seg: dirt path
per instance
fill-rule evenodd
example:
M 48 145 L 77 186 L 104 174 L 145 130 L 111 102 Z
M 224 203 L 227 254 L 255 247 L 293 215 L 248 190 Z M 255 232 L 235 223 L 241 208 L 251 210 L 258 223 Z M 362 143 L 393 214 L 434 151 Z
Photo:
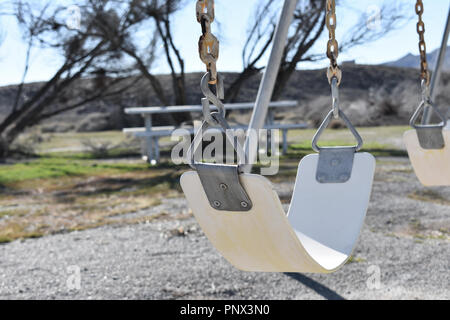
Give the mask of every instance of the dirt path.
M 352 261 L 339 271 L 330 275 L 259 273 L 242 272 L 229 265 L 213 248 L 203 234 L 193 217 L 177 220 L 169 218 L 187 210 L 184 199 L 169 199 L 160 204 L 169 215 L 149 223 L 134 225 L 111 226 L 79 232 L 61 234 L 0 245 L 0 299 L 7 299 L 66 299 L 158 299 L 195 298 L 219 299 L 223 298 L 240 299 L 396 299 L 450 299 L 450 188 L 424 188 L 417 181 L 407 159 L 383 159 L 378 165 L 372 198 L 366 221 Z M 292 189 L 292 183 L 276 185 L 281 190 Z M 80 277 L 79 288 L 76 275 L 79 270 Z M 152 214 L 157 213 L 154 207 Z

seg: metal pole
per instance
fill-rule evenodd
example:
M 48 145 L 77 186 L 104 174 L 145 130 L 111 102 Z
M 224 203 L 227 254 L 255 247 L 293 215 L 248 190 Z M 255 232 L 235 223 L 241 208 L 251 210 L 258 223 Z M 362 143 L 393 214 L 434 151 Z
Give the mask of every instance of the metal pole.
M 445 59 L 445 56 L 447 45 L 450 29 L 450 7 L 448 13 L 446 25 L 437 61 L 435 67 L 434 71 L 432 75 L 430 87 L 430 92 L 431 100 L 434 101 L 437 94 L 437 87 L 439 83 L 441 75 L 442 69 L 442 65 Z M 431 109 L 430 107 L 426 107 L 424 111 L 423 120 L 423 124 L 429 124 L 432 116 Z
M 273 45 L 266 70 L 263 76 L 259 89 L 253 112 L 247 133 L 244 149 L 248 155 L 249 163 L 242 167 L 245 172 L 250 172 L 253 164 L 257 158 L 257 150 L 256 146 L 250 146 L 251 131 L 257 131 L 263 127 L 268 110 L 268 107 L 271 100 L 282 57 L 284 50 L 288 33 L 293 17 L 298 0 L 285 0 L 281 14 L 277 25 L 273 42 Z

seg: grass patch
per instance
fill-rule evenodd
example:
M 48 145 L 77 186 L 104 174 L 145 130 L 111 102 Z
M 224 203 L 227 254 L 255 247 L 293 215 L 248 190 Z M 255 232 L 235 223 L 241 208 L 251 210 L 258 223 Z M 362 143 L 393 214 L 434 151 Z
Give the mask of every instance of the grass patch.
M 365 259 L 360 257 L 350 256 L 351 257 L 347 260 L 346 264 L 357 263 L 362 263 L 368 261 Z
M 146 164 L 132 164 L 106 163 L 92 160 L 90 161 L 70 158 L 48 157 L 42 157 L 35 160 L 9 165 L 0 165 L 0 184 L 7 185 L 23 181 L 37 179 L 44 179 L 92 175 L 105 174 L 112 174 L 131 172 L 150 170 L 155 170 L 155 167 L 151 168 Z
M 446 241 L 450 240 L 449 234 L 447 229 L 443 228 L 436 229 L 432 227 L 424 225 L 419 219 L 415 218 L 411 218 L 408 222 L 407 226 L 393 233 L 386 234 L 384 235 L 394 237 L 398 239 L 407 237 L 408 238 L 412 238 L 415 242 L 419 243 L 423 243 L 427 240 L 441 240 Z
M 441 194 L 436 191 L 430 189 L 427 189 L 423 190 L 417 190 L 412 193 L 408 194 L 408 198 L 412 199 L 426 202 L 430 202 L 442 205 L 450 206 L 450 200 L 446 198 L 444 198 Z
M 7 243 L 13 241 L 17 239 L 30 238 L 37 238 L 41 237 L 45 234 L 44 230 L 46 227 L 46 225 L 40 225 L 30 226 L 23 222 L 11 222 L 3 226 L 0 230 L 0 243 Z
M 388 170 L 388 172 L 393 173 L 411 174 L 415 171 L 411 168 L 395 168 L 393 169 Z
M 412 218 L 409 223 L 410 228 L 415 232 L 422 231 L 420 230 L 425 230 L 425 228 L 422 224 L 419 219 L 413 218 Z
M 124 148 L 115 148 L 109 150 L 103 154 L 99 155 L 98 153 L 86 151 L 73 151 L 51 152 L 45 152 L 39 153 L 39 156 L 43 158 L 57 158 L 61 159 L 84 160 L 98 160 L 117 159 L 135 157 L 140 157 L 141 153 L 131 150 Z
M 397 139 L 401 140 L 405 131 L 412 129 L 407 126 L 380 126 L 378 127 L 356 127 L 365 142 L 370 143 L 374 142 L 382 144 L 388 144 L 385 142 Z M 324 142 L 332 140 L 337 140 L 344 141 L 348 144 L 352 144 L 355 140 L 350 131 L 346 127 L 341 129 L 328 129 L 324 131 L 321 137 L 321 141 Z M 317 129 L 310 129 L 302 130 L 290 130 L 288 134 L 288 142 L 298 143 L 300 141 L 311 141 Z
M 415 240 L 418 240 L 422 242 L 425 240 L 450 240 L 450 236 L 449 238 L 448 235 L 444 234 L 440 234 L 436 235 L 432 234 L 415 234 L 414 237 Z
M 396 157 L 403 157 L 407 156 L 407 152 L 403 150 L 396 149 L 391 146 L 382 144 L 375 142 L 366 142 L 360 152 L 368 152 L 378 157 L 389 157 L 387 156 Z M 289 146 L 289 152 L 292 153 L 290 156 L 298 155 L 303 156 L 313 152 L 312 147 L 310 141 L 306 141 L 297 144 L 293 144 Z M 351 146 L 348 141 L 344 140 L 329 140 L 320 143 L 319 145 L 320 147 L 341 146 Z
M 0 218 L 11 216 L 23 216 L 27 214 L 29 210 L 21 208 L 15 208 L 17 209 L 12 209 L 0 210 Z
M 165 199 L 182 196 L 178 178 L 189 166 L 176 166 L 165 162 L 152 167 L 142 161 L 121 163 L 115 160 L 105 160 L 137 155 L 136 150 L 121 148 L 110 149 L 100 160 L 93 152 L 83 151 L 81 140 L 86 139 L 94 139 L 98 141 L 109 141 L 117 145 L 123 138 L 122 132 L 105 132 L 107 133 L 65 134 L 54 134 L 39 147 L 40 157 L 28 161 L 12 164 L 0 165 L 0 217 L 9 217 L 0 221 L 0 242 L 8 242 L 15 239 L 39 237 L 44 235 L 93 228 L 111 224 L 124 223 L 135 223 L 151 221 L 153 216 L 166 219 L 169 215 L 152 211 L 149 218 L 144 210 L 158 206 Z M 291 144 L 287 155 L 280 157 L 280 169 L 277 175 L 269 178 L 274 182 L 283 182 L 294 178 L 297 173 L 298 163 L 302 157 L 313 152 L 310 142 L 315 130 L 295 130 L 289 132 L 288 140 Z M 393 134 L 401 136 L 402 128 L 361 128 L 361 133 L 366 142 L 364 150 L 379 156 L 402 156 L 407 154 L 403 151 L 398 149 L 386 142 Z M 327 130 L 320 141 L 323 146 L 353 144 L 353 139 L 347 130 Z M 362 258 L 351 257 L 350 262 L 363 262 Z M 170 218 L 181 216 L 185 213 L 170 213 Z M 261 165 L 256 165 L 253 170 L 259 173 Z M 163 152 L 162 156 L 167 159 L 170 153 Z M 140 211 L 139 215 L 129 214 Z M 16 208 L 17 202 L 22 205 Z M 382 132 L 388 130 L 388 135 Z
M 357 129 L 364 141 L 364 145 L 362 151 L 370 152 L 375 156 L 384 156 L 403 157 L 407 156 L 407 151 L 402 149 L 402 137 L 405 131 L 411 129 L 406 126 L 386 126 L 384 127 L 358 127 Z M 311 143 L 313 137 L 316 132 L 316 129 L 307 129 L 305 130 L 290 130 L 288 133 L 288 141 L 290 145 L 290 149 L 294 154 L 290 156 L 301 155 L 305 155 L 312 152 Z M 356 141 L 348 129 L 328 129 L 322 134 L 319 145 L 321 146 L 354 145 Z
M 150 166 L 142 162 L 134 163 L 118 163 L 107 161 L 54 156 L 50 157 L 42 157 L 32 161 L 0 166 L 0 182 L 3 186 L 0 201 L 0 217 L 9 216 L 6 220 L 0 220 L 0 242 L 8 242 L 17 239 L 38 237 L 49 234 L 94 228 L 108 224 L 129 221 L 134 224 L 136 219 L 133 215 L 121 219 L 122 215 L 149 209 L 160 205 L 165 198 L 181 196 L 179 184 L 179 178 L 187 167 L 175 167 L 169 164 Z M 20 208 L 15 208 L 15 203 L 21 203 Z
M 50 150 L 64 149 L 68 148 L 81 149 L 83 148 L 83 141 L 88 140 L 93 140 L 99 142 L 108 142 L 115 145 L 123 141 L 126 136 L 120 131 L 104 131 L 100 132 L 77 132 L 55 133 L 42 133 L 42 142 L 37 146 L 38 152 L 47 152 Z

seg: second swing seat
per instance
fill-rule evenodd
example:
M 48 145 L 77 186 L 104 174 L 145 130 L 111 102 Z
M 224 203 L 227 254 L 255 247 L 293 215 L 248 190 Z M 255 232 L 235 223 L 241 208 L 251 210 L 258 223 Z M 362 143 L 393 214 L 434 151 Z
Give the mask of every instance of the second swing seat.
M 410 160 L 414 169 L 416 175 L 422 184 L 426 186 L 445 186 L 450 185 L 450 127 L 446 127 L 442 131 L 444 142 L 444 147 L 437 149 L 426 149 L 421 146 L 418 138 L 416 130 L 410 130 L 404 133 L 404 140 Z

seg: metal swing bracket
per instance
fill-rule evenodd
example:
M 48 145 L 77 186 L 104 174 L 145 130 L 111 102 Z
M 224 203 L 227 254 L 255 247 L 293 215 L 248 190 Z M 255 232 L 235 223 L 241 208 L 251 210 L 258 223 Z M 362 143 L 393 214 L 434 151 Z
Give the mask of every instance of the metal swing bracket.
M 240 182 L 239 175 L 242 170 L 242 166 L 247 163 L 247 157 L 242 147 L 230 132 L 231 128 L 225 119 L 225 108 L 220 100 L 223 94 L 221 89 L 221 77 L 218 73 L 218 91 L 216 95 L 210 91 L 208 84 L 210 77 L 209 71 L 202 79 L 201 87 L 205 97 L 202 101 L 204 117 L 205 119 L 200 129 L 195 135 L 188 152 L 188 163 L 197 173 L 209 202 L 212 208 L 223 211 L 245 212 L 251 210 L 252 203 L 244 188 Z M 195 158 L 197 150 L 201 150 L 203 135 L 210 127 L 218 127 L 224 134 L 228 142 L 234 146 L 238 159 L 238 165 L 233 165 L 197 162 Z M 211 112 L 210 107 L 210 101 L 220 110 L 217 112 Z
M 420 146 L 424 149 L 429 150 L 443 149 L 445 147 L 445 143 L 443 133 L 443 129 L 445 126 L 447 121 L 445 117 L 434 104 L 427 99 L 423 99 L 421 103 L 413 115 L 410 121 L 410 126 L 417 130 L 416 131 Z M 438 115 L 442 122 L 438 124 L 431 124 L 421 125 L 415 124 L 421 112 L 426 106 L 433 110 Z
M 416 127 L 416 131 L 418 138 L 420 146 L 424 149 L 432 150 L 435 149 L 442 149 L 445 147 L 445 143 L 443 135 L 442 126 L 419 126 L 421 127 Z
M 318 167 L 316 173 L 316 180 L 320 183 L 346 183 L 351 177 L 355 153 L 362 148 L 363 142 L 361 137 L 355 128 L 345 114 L 340 109 L 336 108 L 330 112 L 322 123 L 314 137 L 312 143 L 312 148 L 319 153 Z M 357 145 L 348 147 L 318 147 L 318 141 L 321 135 L 330 122 L 332 118 L 336 118 L 335 113 L 337 117 L 343 120 L 357 141 Z
M 239 170 L 237 165 L 227 165 L 203 163 L 197 163 L 195 166 L 205 193 L 212 208 L 222 211 L 246 212 L 252 209 L 252 203 L 240 181 L 238 171 Z
M 320 149 L 318 164 L 316 174 L 316 180 L 320 183 L 346 183 L 350 178 L 352 173 L 354 157 L 356 151 L 356 147 L 328 147 Z

